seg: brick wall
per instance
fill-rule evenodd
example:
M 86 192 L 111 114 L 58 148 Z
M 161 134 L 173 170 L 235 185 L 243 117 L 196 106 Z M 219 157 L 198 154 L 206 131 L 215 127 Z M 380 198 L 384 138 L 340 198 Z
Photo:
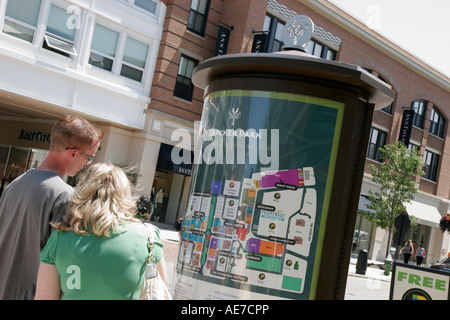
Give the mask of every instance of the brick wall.
M 253 36 L 252 32 L 262 30 L 267 7 L 268 0 L 211 0 L 206 29 L 204 37 L 200 37 L 187 31 L 186 28 L 191 2 L 190 0 L 165 0 L 167 12 L 151 95 L 150 107 L 191 121 L 200 120 L 203 106 L 203 91 L 198 88 L 194 89 L 192 102 L 187 102 L 173 97 L 173 93 L 181 52 L 187 52 L 204 60 L 213 56 L 220 22 L 233 26 L 230 37 L 227 53 L 237 53 L 250 52 Z M 423 99 L 429 101 L 439 109 L 447 121 L 447 127 L 450 120 L 450 93 L 382 51 L 383 50 L 372 46 L 353 34 L 308 7 L 300 0 L 278 0 L 279 3 L 300 14 L 309 16 L 313 22 L 341 39 L 342 43 L 336 59 L 372 70 L 375 75 L 380 75 L 397 91 L 392 115 L 377 110 L 374 115 L 374 123 L 388 129 L 388 144 L 397 141 L 402 117 L 402 106 L 409 107 L 414 99 Z M 420 179 L 420 190 L 449 199 L 450 187 L 450 142 L 449 130 L 447 128 L 445 139 L 437 138 L 428 133 L 429 121 L 427 121 L 424 130 L 413 128 L 412 138 L 422 144 L 421 151 L 423 155 L 426 145 L 440 152 L 441 160 L 438 184 Z M 427 110 L 427 120 L 432 107 Z

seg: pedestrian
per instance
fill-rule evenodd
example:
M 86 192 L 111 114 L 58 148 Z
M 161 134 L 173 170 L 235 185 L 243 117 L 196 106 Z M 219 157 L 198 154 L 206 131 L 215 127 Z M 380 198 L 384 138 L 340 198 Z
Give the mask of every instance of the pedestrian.
M 409 239 L 401 249 L 400 252 L 401 255 L 403 251 L 404 263 L 407 264 L 411 257 L 414 251 L 414 250 L 411 239 L 410 241 Z
M 63 223 L 54 224 L 56 230 L 51 236 L 47 244 L 42 251 L 35 299 L 52 299 L 113 300 L 138 299 L 143 282 L 146 263 L 149 255 L 148 242 L 148 230 L 144 223 L 135 217 L 137 204 L 137 198 L 133 196 L 130 182 L 121 168 L 111 164 L 99 163 L 88 167 L 81 175 Z M 152 252 L 156 262 L 157 269 L 163 280 L 167 283 L 163 253 L 163 245 L 159 236 L 159 229 L 155 227 L 155 245 Z
M 0 203 L 0 300 L 25 300 L 34 298 L 39 262 L 39 254 L 46 243 L 52 231 L 49 221 L 61 221 L 67 210 L 67 206 L 74 189 L 61 179 L 66 175 L 73 176 L 84 166 L 90 164 L 98 148 L 103 135 L 101 131 L 88 121 L 78 116 L 66 116 L 56 121 L 52 129 L 50 146 L 48 154 L 40 166 L 31 169 L 15 179 L 6 187 L 1 196 Z
M 416 257 L 416 262 L 417 266 L 420 266 L 422 264 L 423 260 L 426 256 L 426 252 L 424 248 L 423 249 L 423 244 L 420 244 L 418 250 L 417 248 Z

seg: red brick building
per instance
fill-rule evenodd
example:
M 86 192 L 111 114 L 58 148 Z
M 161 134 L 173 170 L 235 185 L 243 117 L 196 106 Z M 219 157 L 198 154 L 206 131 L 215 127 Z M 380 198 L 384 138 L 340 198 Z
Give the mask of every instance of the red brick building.
M 449 78 L 327 1 L 319 0 L 164 0 L 167 10 L 150 96 L 151 100 L 147 114 L 147 130 L 154 135 L 156 140 L 164 144 L 175 145 L 171 135 L 175 129 L 182 128 L 193 134 L 194 122 L 201 119 L 203 104 L 203 91 L 193 86 L 191 80 L 193 67 L 216 54 L 216 47 L 220 40 L 219 31 L 228 30 L 229 34 L 226 54 L 251 52 L 255 34 L 266 34 L 267 52 L 279 51 L 281 44 L 279 33 L 283 24 L 294 15 L 299 14 L 309 16 L 316 26 L 312 41 L 308 45 L 308 52 L 325 59 L 332 59 L 360 66 L 391 85 L 396 94 L 394 102 L 390 107 L 375 112 L 366 163 L 378 163 L 378 147 L 397 142 L 404 108 L 415 110 L 414 123 L 410 142 L 411 146 L 419 149 L 427 163 L 425 176 L 418 178 L 419 192 L 413 202 L 407 206 L 407 212 L 417 217 L 418 226 L 410 230 L 409 236 L 415 243 L 423 242 L 428 251 L 430 262 L 438 260 L 450 250 L 448 235 L 441 233 L 437 227 L 437 219 L 450 211 L 450 146 L 449 129 L 450 107 Z M 374 229 L 359 215 L 355 231 L 354 248 L 355 253 L 360 249 L 369 249 L 369 258 L 382 260 L 387 237 L 384 231 Z M 369 190 L 376 189 L 366 168 L 362 189 L 361 206 Z M 179 197 L 179 216 L 186 201 L 186 191 L 184 187 Z M 163 170 L 156 169 L 155 178 L 156 186 L 165 179 Z M 190 177 L 186 177 L 184 181 L 186 186 Z

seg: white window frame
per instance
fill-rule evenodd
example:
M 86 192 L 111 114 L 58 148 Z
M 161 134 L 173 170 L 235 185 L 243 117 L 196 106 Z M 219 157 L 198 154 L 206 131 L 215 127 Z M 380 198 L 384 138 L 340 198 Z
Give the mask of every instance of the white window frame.
M 150 50 L 150 45 L 144 42 L 137 39 L 133 36 L 131 36 L 127 34 L 126 37 L 125 42 L 122 53 L 122 62 L 119 74 L 123 76 L 132 80 L 137 81 L 137 80 L 132 79 L 123 75 L 122 74 L 122 66 L 126 66 L 132 69 L 138 70 L 142 72 L 141 80 L 138 82 L 143 83 L 144 81 L 144 74 L 146 69 L 147 63 L 148 58 Z M 141 67 L 133 64 L 123 59 L 126 47 L 126 40 L 128 39 L 130 38 L 147 46 L 147 51 L 144 63 L 144 67 Z
M 1 32 L 7 35 L 26 42 L 34 44 L 36 40 L 38 32 L 38 28 L 40 24 L 40 14 L 42 10 L 43 9 L 41 9 L 45 0 L 41 0 L 40 8 L 39 12 L 37 12 L 36 26 L 30 25 L 27 23 L 8 16 L 6 14 L 7 3 L 4 4 L 4 10 L 3 15 L 4 19 L 1 24 Z M 6 21 L 7 22 L 10 22 L 16 24 L 17 24 L 27 29 L 33 30 L 33 34 L 31 42 L 28 41 L 21 38 L 10 35 L 5 32 L 4 31 L 5 25 L 7 25 Z M 14 0 L 9 0 L 12 1 Z
M 137 0 L 122 0 L 122 2 L 124 2 L 143 12 L 147 14 L 152 14 L 150 15 L 158 16 L 159 15 L 160 5 L 161 2 L 157 0 L 151 0 L 156 4 L 155 11 L 156 12 L 152 12 L 142 7 L 135 4 L 135 1 Z
M 153 2 L 154 2 L 156 6 L 155 7 L 155 12 L 150 11 L 142 7 L 135 4 L 136 0 L 130 0 L 131 4 L 133 4 L 133 5 L 141 10 L 143 10 L 148 13 L 150 13 L 154 15 L 156 15 L 158 11 L 159 2 L 154 0 L 149 0 Z
M 44 41 L 46 42 L 47 46 L 51 48 L 70 55 L 73 56 L 77 56 L 77 52 L 75 49 L 74 44 L 61 40 L 56 37 L 55 37 L 50 34 L 45 34 L 44 37 Z
M 108 72 L 113 72 L 116 59 L 117 59 L 117 53 L 120 37 L 120 31 L 114 29 L 102 23 L 95 23 L 93 28 L 92 31 L 92 35 L 94 34 L 96 26 L 99 25 L 112 31 L 117 33 L 118 35 L 116 47 L 114 52 L 115 56 L 109 56 L 111 55 L 96 50 L 92 48 L 92 42 L 91 43 L 89 49 L 89 57 L 90 59 L 91 53 L 93 53 L 103 57 L 111 60 L 112 62 L 112 66 L 110 71 L 106 69 L 98 67 L 92 64 L 90 64 L 88 58 L 87 64 Z M 95 40 L 92 37 L 92 41 Z
M 87 60 L 86 63 L 93 72 L 98 72 L 102 74 L 112 74 L 119 77 L 127 82 L 141 85 L 145 85 L 147 81 L 146 77 L 151 63 L 149 61 L 152 51 L 153 40 L 140 36 L 140 35 L 129 30 L 119 30 L 118 26 L 107 21 L 107 20 L 99 18 L 95 20 L 94 29 L 96 24 L 98 24 L 104 27 L 119 33 L 119 36 L 114 59 L 111 71 L 106 70 L 91 64 L 89 64 Z M 147 55 L 145 61 L 144 68 L 131 64 L 123 60 L 124 50 L 125 52 L 126 41 L 128 37 L 140 42 L 148 46 Z M 122 64 L 142 71 L 141 81 L 137 81 L 133 79 L 121 75 Z M 98 52 L 92 49 L 92 42 L 89 46 L 89 57 L 91 52 L 98 54 Z M 114 58 L 108 56 L 102 55 L 109 58 Z
M 46 18 L 44 40 L 49 47 L 57 50 L 63 53 L 69 54 L 70 58 L 74 58 L 78 55 L 77 50 L 80 34 L 79 30 L 81 29 L 81 22 L 83 15 L 83 11 L 80 7 L 80 12 L 73 11 L 69 11 L 69 7 L 75 8 L 79 8 L 71 4 L 57 0 L 52 0 L 48 6 L 48 10 L 46 14 Z M 76 24 L 75 29 L 74 37 L 73 41 L 57 35 L 51 32 L 47 31 L 51 8 L 53 6 L 59 8 L 73 15 L 78 15 L 77 26 Z

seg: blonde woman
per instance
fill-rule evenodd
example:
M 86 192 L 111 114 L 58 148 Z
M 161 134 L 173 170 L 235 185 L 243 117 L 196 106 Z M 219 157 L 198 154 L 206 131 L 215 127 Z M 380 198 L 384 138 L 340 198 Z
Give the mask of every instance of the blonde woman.
M 404 262 L 406 265 L 409 261 L 414 252 L 414 248 L 411 240 L 408 240 L 402 248 L 401 247 L 400 254 L 402 254 L 403 252 L 404 258 Z
M 129 181 L 122 169 L 110 164 L 93 164 L 81 176 L 69 206 L 68 212 L 63 223 L 54 224 L 55 229 L 41 254 L 35 299 L 72 299 L 95 300 L 118 299 L 138 299 L 143 279 L 148 254 L 147 241 L 147 229 L 142 222 L 133 217 L 136 211 L 136 200 L 133 196 Z M 164 281 L 167 281 L 161 241 L 159 237 L 159 229 L 155 228 L 157 232 L 156 242 L 153 254 L 158 262 L 156 266 Z

